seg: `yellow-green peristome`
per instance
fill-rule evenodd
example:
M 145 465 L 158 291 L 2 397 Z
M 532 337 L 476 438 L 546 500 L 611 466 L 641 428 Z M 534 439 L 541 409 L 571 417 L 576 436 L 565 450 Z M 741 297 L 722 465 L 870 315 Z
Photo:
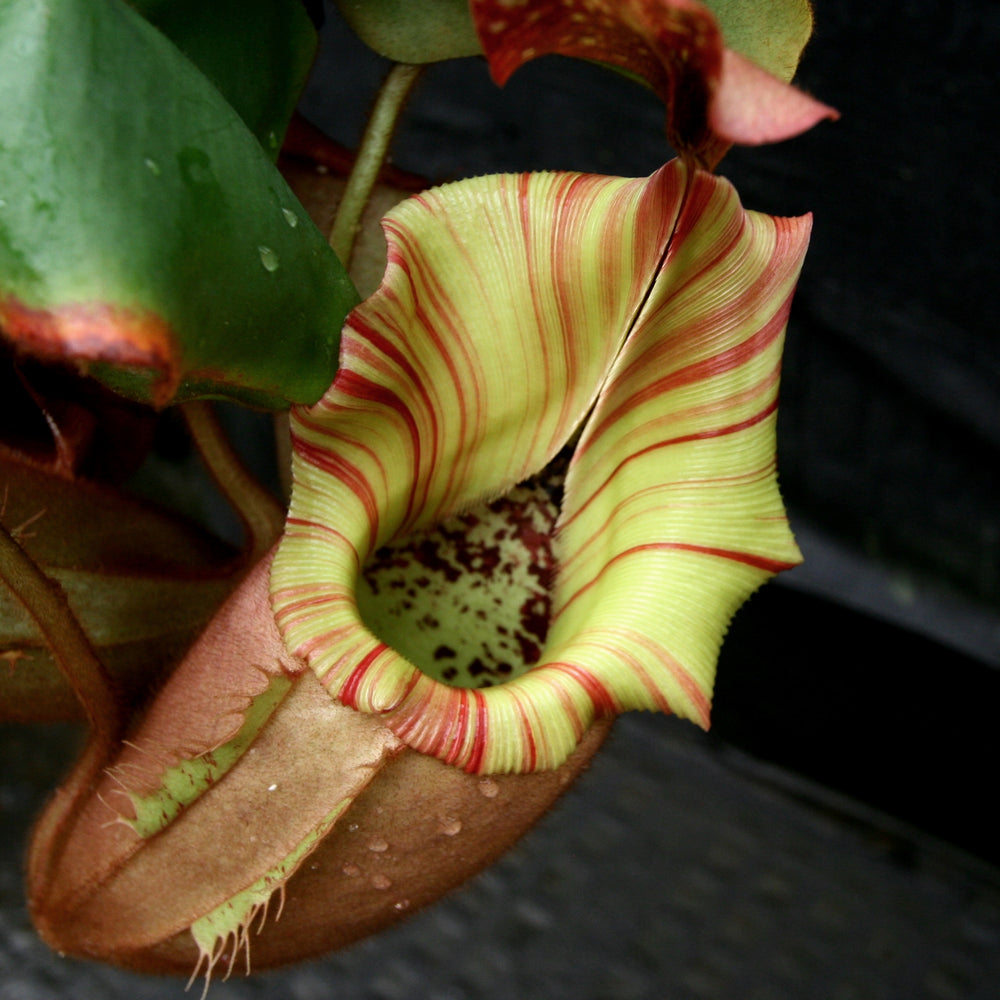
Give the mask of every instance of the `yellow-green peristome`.
M 294 489 L 287 529 L 273 566 L 272 593 L 277 622 L 290 651 L 308 663 L 334 700 L 380 718 L 407 745 L 475 773 L 554 769 L 565 759 L 595 718 L 636 708 L 671 712 L 707 727 L 717 651 L 733 612 L 758 585 L 799 560 L 777 487 L 774 437 L 781 352 L 790 301 L 808 241 L 810 218 L 782 219 L 745 211 L 729 183 L 674 161 L 646 180 L 562 173 L 485 177 L 444 186 L 410 200 L 385 219 L 390 260 L 382 287 L 347 320 L 338 377 L 320 403 L 293 411 Z M 523 496 L 497 500 L 539 474 L 529 487 L 548 496 L 556 511 L 524 517 Z M 545 474 L 557 456 L 568 463 L 555 488 Z M 489 529 L 508 545 L 521 531 L 521 555 L 489 542 Z

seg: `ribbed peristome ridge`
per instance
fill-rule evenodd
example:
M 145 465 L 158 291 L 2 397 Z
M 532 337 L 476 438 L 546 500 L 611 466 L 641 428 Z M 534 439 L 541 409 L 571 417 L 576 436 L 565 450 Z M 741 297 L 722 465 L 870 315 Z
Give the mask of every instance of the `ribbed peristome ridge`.
M 790 300 L 807 245 L 810 219 L 779 219 L 744 211 L 729 183 L 673 161 L 648 179 L 632 180 L 562 173 L 483 177 L 435 189 L 405 203 L 385 219 L 390 258 L 383 284 L 347 321 L 338 378 L 319 404 L 293 411 L 294 489 L 288 526 L 272 572 L 272 597 L 279 627 L 291 651 L 308 662 L 334 699 L 378 715 L 407 744 L 471 771 L 498 772 L 555 768 L 567 757 L 595 716 L 635 709 L 669 711 L 707 726 L 717 651 L 734 610 L 769 576 L 800 561 L 776 484 L 774 434 L 781 349 Z M 384 545 L 398 545 L 483 500 L 493 500 L 542 469 L 574 439 L 555 536 L 550 628 L 539 662 L 502 684 L 482 689 L 449 686 L 393 650 L 391 635 L 374 636 L 357 611 L 358 579 L 367 560 Z M 490 622 L 441 621 L 443 644 L 450 629 L 490 628 Z

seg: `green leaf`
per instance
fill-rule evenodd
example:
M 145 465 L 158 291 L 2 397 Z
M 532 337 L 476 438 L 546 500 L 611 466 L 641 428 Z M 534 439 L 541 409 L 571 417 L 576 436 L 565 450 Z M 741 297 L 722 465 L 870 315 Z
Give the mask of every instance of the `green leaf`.
M 422 0 L 418 3 L 408 0 L 336 0 L 340 13 L 363 42 L 381 55 L 398 62 L 422 64 L 446 59 L 481 54 L 481 49 L 469 10 L 468 0 Z
M 315 55 L 317 34 L 300 0 L 214 0 L 210 5 L 201 0 L 131 0 L 132 5 L 173 42 L 217 87 L 274 159 Z
M 793 77 L 803 51 L 813 31 L 813 14 L 809 0 L 769 0 L 763 3 L 755 0 L 705 0 L 705 6 L 715 15 L 727 46 L 787 83 Z
M 159 32 L 118 0 L 63 0 L 57 7 L 35 0 L 11 0 L 0 7 L 0 330 L 21 349 L 47 359 L 71 361 L 128 397 L 158 405 L 198 396 L 227 396 L 257 405 L 274 406 L 317 399 L 332 378 L 341 323 L 358 298 L 341 265 L 243 122 L 205 77 Z

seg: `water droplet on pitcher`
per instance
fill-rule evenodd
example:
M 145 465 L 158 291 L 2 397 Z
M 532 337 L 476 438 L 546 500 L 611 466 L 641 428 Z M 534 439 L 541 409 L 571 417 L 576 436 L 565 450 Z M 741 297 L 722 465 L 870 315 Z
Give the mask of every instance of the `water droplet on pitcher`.
M 352 877 L 356 877 L 361 874 L 361 870 L 357 865 L 350 863 L 345 863 L 342 867 L 342 872 L 345 876 Z
M 374 888 L 381 890 L 386 890 L 392 886 L 392 880 L 387 876 L 381 873 L 373 876 L 372 879 L 372 884 Z
M 487 778 L 481 780 L 478 787 L 481 794 L 485 797 L 491 799 L 496 797 L 499 793 L 499 785 L 493 779 Z
M 458 818 L 452 817 L 442 817 L 440 822 L 439 829 L 442 834 L 449 837 L 456 836 L 462 829 L 462 822 Z
M 280 262 L 278 254 L 271 248 L 263 245 L 259 245 L 258 250 L 263 267 L 269 272 L 274 272 L 279 268 Z
M 376 837 L 368 842 L 368 849 L 373 852 L 380 853 L 387 851 L 389 846 L 387 841 L 384 838 Z
M 287 208 L 283 208 L 282 213 L 288 225 L 292 228 L 297 227 L 299 221 L 297 215 L 291 210 Z
M 393 908 L 398 911 L 404 911 L 409 908 L 411 904 L 409 899 L 402 899 L 397 901 L 393 904 Z

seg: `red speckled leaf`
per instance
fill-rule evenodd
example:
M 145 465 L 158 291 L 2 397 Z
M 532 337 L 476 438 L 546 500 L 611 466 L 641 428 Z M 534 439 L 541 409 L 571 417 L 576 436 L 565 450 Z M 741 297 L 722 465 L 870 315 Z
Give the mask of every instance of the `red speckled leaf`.
M 667 104 L 667 137 L 681 154 L 702 166 L 714 167 L 731 143 L 754 144 L 779 140 L 799 133 L 836 113 L 726 46 L 718 22 L 708 6 L 688 0 L 471 0 L 471 7 L 481 43 L 496 81 L 502 85 L 520 65 L 539 56 L 552 53 L 604 62 L 642 77 Z

